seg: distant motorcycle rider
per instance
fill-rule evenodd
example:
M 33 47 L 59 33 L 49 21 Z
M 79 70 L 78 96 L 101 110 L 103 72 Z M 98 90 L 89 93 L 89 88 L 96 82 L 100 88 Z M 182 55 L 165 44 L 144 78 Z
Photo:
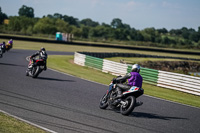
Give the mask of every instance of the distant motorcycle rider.
M 1 50 L 2 48 L 2 50 L 4 54 L 6 50 L 6 45 L 4 41 L 1 45 L 0 43 Z
M 7 44 L 8 44 L 11 49 L 13 46 L 13 41 L 14 40 L 10 39 Z
M 140 70 L 140 66 L 138 64 L 134 64 L 132 67 L 132 71 L 124 76 L 122 77 L 118 77 L 114 79 L 113 78 L 113 82 L 126 81 L 128 78 L 128 84 L 124 84 L 120 83 L 116 84 L 116 88 L 118 92 L 117 98 L 121 98 L 122 96 L 122 91 L 124 91 L 128 90 L 133 86 L 140 87 L 141 89 L 142 85 L 143 79 L 141 75 L 139 74 Z M 136 103 L 139 105 L 140 105 L 143 103 L 141 102 Z
M 33 58 L 37 56 L 38 56 L 40 60 L 41 59 L 45 60 L 44 70 L 48 69 L 47 68 L 46 64 L 48 56 L 46 52 L 45 48 L 42 47 L 42 48 L 30 57 L 31 58 L 29 59 L 34 61 L 28 65 L 28 70 L 31 71 L 33 67 L 33 65 L 35 62 L 35 60 Z

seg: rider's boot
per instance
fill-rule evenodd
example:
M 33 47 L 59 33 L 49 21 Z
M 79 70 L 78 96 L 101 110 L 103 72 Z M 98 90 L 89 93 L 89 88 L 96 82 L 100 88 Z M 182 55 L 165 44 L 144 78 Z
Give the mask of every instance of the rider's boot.
M 47 66 L 45 64 L 44 66 L 44 71 L 48 70 L 47 69 Z

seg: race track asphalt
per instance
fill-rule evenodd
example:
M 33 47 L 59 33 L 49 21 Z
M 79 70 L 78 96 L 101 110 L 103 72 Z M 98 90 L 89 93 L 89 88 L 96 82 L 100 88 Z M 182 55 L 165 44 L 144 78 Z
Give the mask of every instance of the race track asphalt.
M 166 101 L 143 95 L 138 99 L 144 102 L 142 106 L 135 108 L 135 109 L 130 116 L 124 116 L 117 112 L 109 109 L 103 110 L 99 109 L 99 101 L 106 91 L 108 86 L 92 82 L 49 69 L 41 73 L 37 79 L 25 76 L 25 73 L 28 63 L 25 58 L 36 52 L 29 50 L 16 50 L 12 49 L 12 50 L 4 54 L 3 58 L 0 58 L 0 109 L 11 114 L 31 122 L 59 133 L 200 133 L 200 108 L 197 108 Z M 52 54 L 73 55 L 73 53 L 68 52 L 48 52 L 48 54 Z

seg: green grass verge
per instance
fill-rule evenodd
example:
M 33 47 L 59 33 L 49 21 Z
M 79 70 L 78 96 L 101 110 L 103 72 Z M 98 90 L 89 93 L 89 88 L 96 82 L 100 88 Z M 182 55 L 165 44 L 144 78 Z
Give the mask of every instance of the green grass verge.
M 45 133 L 47 132 L 43 130 L 38 128 L 26 123 L 16 119 L 5 114 L 1 112 L 0 113 L 0 133 Z
M 98 70 L 92 69 L 93 68 L 84 67 L 77 65 L 73 63 L 73 56 L 54 55 L 50 55 L 48 59 L 48 67 L 55 69 L 62 72 L 70 74 L 75 76 L 93 81 L 107 85 L 109 84 L 111 80 L 114 76 L 113 75 L 104 73 Z M 176 102 L 193 106 L 198 107 L 200 107 L 200 97 L 198 96 L 193 95 L 181 92 L 174 90 L 167 89 L 155 86 L 149 84 L 143 83 L 144 93 L 144 94 L 168 100 Z

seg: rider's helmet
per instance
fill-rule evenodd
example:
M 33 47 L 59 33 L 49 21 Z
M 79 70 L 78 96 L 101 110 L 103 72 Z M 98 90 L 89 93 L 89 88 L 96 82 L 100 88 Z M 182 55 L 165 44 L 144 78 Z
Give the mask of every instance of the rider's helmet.
M 47 57 L 46 51 L 44 47 L 41 47 L 40 52 L 40 58 L 44 59 L 48 58 Z
M 40 51 L 46 51 L 44 47 L 41 47 Z
M 5 44 L 5 42 L 2 43 Z
M 132 67 L 132 72 L 138 72 L 139 74 L 140 70 L 140 65 L 136 64 L 135 63 Z

